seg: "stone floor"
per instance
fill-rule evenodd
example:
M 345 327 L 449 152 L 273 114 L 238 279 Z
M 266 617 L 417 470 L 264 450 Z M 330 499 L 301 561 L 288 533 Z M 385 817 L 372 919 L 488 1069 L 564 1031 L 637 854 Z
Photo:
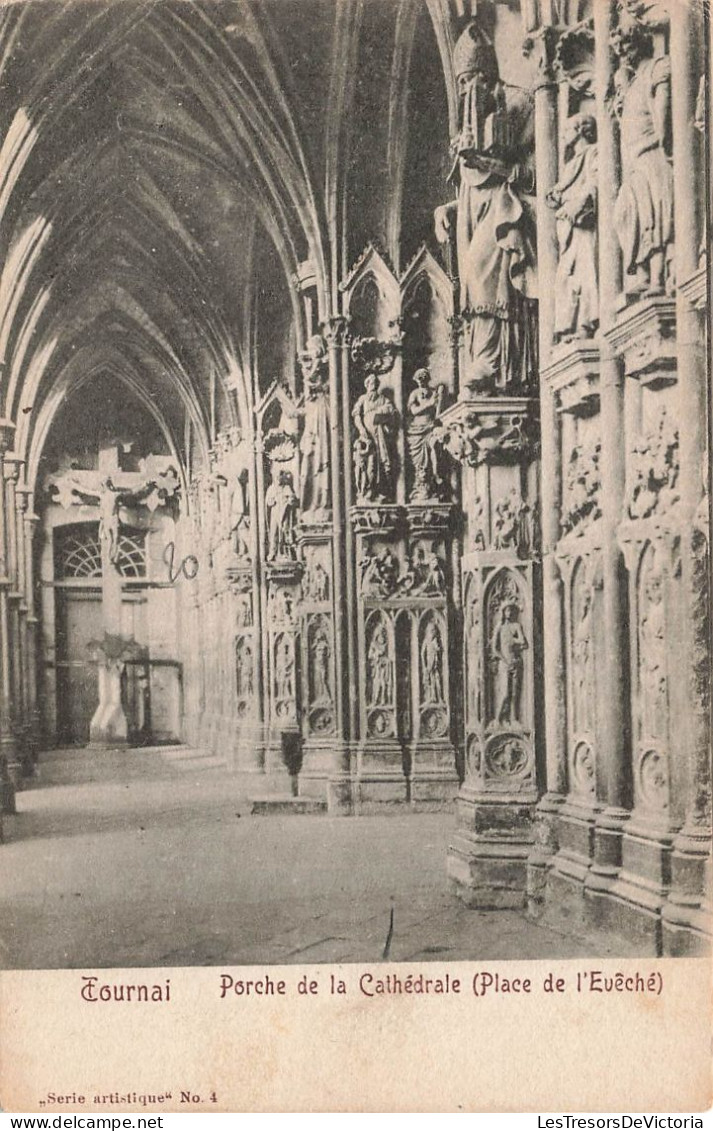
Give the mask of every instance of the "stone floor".
M 6 817 L 0 881 L 0 965 L 5 968 L 33 968 L 375 961 L 383 956 L 393 909 L 393 931 L 388 955 L 393 960 L 525 958 L 599 956 L 611 953 L 599 942 L 532 923 L 516 912 L 469 911 L 449 893 L 445 873 L 445 853 L 455 818 L 449 814 L 399 815 L 353 819 L 312 816 L 252 816 L 244 786 L 215 759 L 184 748 L 100 752 L 87 749 L 52 751 L 42 757 L 39 777 L 17 796 L 17 815 Z

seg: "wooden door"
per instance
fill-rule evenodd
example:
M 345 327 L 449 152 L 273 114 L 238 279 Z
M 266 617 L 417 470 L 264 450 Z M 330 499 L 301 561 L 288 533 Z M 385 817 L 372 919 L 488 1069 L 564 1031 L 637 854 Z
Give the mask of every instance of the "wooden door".
M 83 587 L 57 590 L 57 631 L 56 636 L 58 741 L 64 745 L 88 743 L 90 722 L 98 704 L 98 680 L 96 664 L 90 657 L 88 649 L 89 642 L 103 638 L 101 590 Z

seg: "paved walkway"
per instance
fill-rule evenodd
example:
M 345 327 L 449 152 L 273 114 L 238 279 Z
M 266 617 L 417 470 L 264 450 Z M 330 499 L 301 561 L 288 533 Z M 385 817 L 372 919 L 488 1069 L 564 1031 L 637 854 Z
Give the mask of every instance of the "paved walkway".
M 49 752 L 42 757 L 40 777 L 17 796 L 18 814 L 5 819 L 5 844 L 0 847 L 0 965 L 5 968 L 155 966 L 374 961 L 381 959 L 393 910 L 392 960 L 528 958 L 605 955 L 601 945 L 533 923 L 517 913 L 469 911 L 448 891 L 444 860 L 455 817 L 443 814 L 348 818 L 321 816 L 252 816 L 238 779 L 213 759 L 180 748 L 99 752 L 81 749 Z

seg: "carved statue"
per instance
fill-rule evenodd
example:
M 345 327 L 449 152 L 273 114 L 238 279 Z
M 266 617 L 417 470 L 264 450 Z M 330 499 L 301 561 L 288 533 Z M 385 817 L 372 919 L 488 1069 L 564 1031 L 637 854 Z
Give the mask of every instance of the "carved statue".
M 331 651 L 328 638 L 324 629 L 320 627 L 315 635 L 312 646 L 314 685 L 314 704 L 332 703 L 329 669 Z
M 359 501 L 370 501 L 383 502 L 392 499 L 395 491 L 394 466 L 394 440 L 393 431 L 396 421 L 396 410 L 392 402 L 379 388 L 379 377 L 374 373 L 369 373 L 365 380 L 365 391 L 357 400 L 352 411 L 352 416 L 357 434 L 354 444 L 353 453 L 357 494 Z
M 268 539 L 267 560 L 295 558 L 295 525 L 298 502 L 293 486 L 291 473 L 283 470 L 279 472 L 277 483 L 271 483 L 265 494 L 265 507 L 269 514 L 268 525 Z
M 275 654 L 275 697 L 279 700 L 290 699 L 294 698 L 294 660 L 292 647 L 289 639 L 285 637 L 278 644 Z
M 591 338 L 599 322 L 597 238 L 597 202 L 598 184 L 597 161 L 597 130 L 595 117 L 578 113 L 568 123 L 569 129 L 565 141 L 566 163 L 560 180 L 547 195 L 547 204 L 556 211 L 559 258 L 555 281 L 555 317 L 554 334 L 556 340 L 570 340 L 577 337 Z
M 574 723 L 577 733 L 591 733 L 593 726 L 591 706 L 594 683 L 594 676 L 592 664 L 593 654 L 593 595 L 590 587 L 581 592 L 575 620 L 573 637 L 574 699 Z
M 518 618 L 519 609 L 516 602 L 506 602 L 502 608 L 500 621 L 495 630 L 491 646 L 492 655 L 497 663 L 499 688 L 496 711 L 497 721 L 502 724 L 521 722 L 521 700 L 524 668 L 523 653 L 529 646 Z
M 674 233 L 670 61 L 668 57 L 653 57 L 653 40 L 650 30 L 639 23 L 631 20 L 615 32 L 614 42 L 622 60 L 616 77 L 617 105 L 621 119 L 622 182 L 615 210 L 614 221 L 624 258 L 624 270 L 632 278 L 627 289 L 632 293 L 660 294 L 671 291 L 673 286 L 673 247 Z
M 499 550 L 511 548 L 517 549 L 518 543 L 519 521 L 521 505 L 521 501 L 515 488 L 509 494 L 495 505 L 496 516 L 494 522 L 494 549 Z
M 233 477 L 229 484 L 229 496 L 227 508 L 227 515 L 228 535 L 231 539 L 233 550 L 236 556 L 241 558 L 249 556 L 250 550 L 247 539 L 250 528 L 250 520 L 247 487 L 248 472 L 246 468 L 240 475 Z
M 300 504 L 303 515 L 317 517 L 327 511 L 331 505 L 330 476 L 330 444 L 329 397 L 325 375 L 326 349 L 323 339 L 318 335 L 313 335 L 309 340 L 300 360 L 305 389 L 301 404 L 297 408 L 297 414 L 303 416 L 304 422 L 300 443 L 301 463 L 301 495 Z
M 536 364 L 536 272 L 535 227 L 532 209 L 522 195 L 534 191 L 534 177 L 517 159 L 514 135 L 514 118 L 507 104 L 493 44 L 473 20 L 459 37 L 454 49 L 453 62 L 460 95 L 460 132 L 453 143 L 456 161 L 450 178 L 458 183 L 458 200 L 435 210 L 436 235 L 441 243 L 451 244 L 454 221 L 462 315 L 464 320 L 467 359 L 466 386 L 475 389 L 526 384 L 534 379 Z
M 422 501 L 438 496 L 444 482 L 439 469 L 439 458 L 442 445 L 438 425 L 445 388 L 442 384 L 432 388 L 429 369 L 421 368 L 414 373 L 415 389 L 410 393 L 407 404 L 407 416 L 406 435 L 409 454 L 413 470 L 412 501 Z
M 305 597 L 314 601 L 319 602 L 327 600 L 329 595 L 329 579 L 326 571 L 320 562 L 316 562 L 308 571 L 304 580 L 304 593 Z
M 433 621 L 429 621 L 425 631 L 421 647 L 421 679 L 424 703 L 440 703 L 444 701 L 443 690 L 443 650 L 440 636 L 437 626 Z
M 361 564 L 361 590 L 363 596 L 389 597 L 397 590 L 399 575 L 399 564 L 390 549 L 386 548 L 374 554 L 366 554 L 363 558 Z
M 389 651 L 388 636 L 384 623 L 379 623 L 374 630 L 368 652 L 368 665 L 370 685 L 369 701 L 371 705 L 385 705 L 391 703 L 393 694 L 392 666 Z
M 253 694 L 253 673 L 252 650 L 248 641 L 244 640 L 238 643 L 236 651 L 236 691 L 239 699 L 250 698 Z

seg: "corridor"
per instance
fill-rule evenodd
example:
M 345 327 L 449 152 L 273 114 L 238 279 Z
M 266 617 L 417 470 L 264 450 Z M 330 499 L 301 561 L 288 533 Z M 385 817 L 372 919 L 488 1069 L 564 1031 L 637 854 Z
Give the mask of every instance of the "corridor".
M 449 892 L 444 863 L 456 817 L 449 814 L 410 814 L 344 819 L 325 816 L 255 816 L 239 775 L 230 772 L 216 757 L 180 747 L 102 751 L 87 748 L 50 751 L 41 756 L 39 776 L 17 795 L 17 815 L 5 815 L 4 865 L 0 882 L 0 960 L 3 968 L 19 969 L 380 961 L 394 910 L 394 927 L 388 954 L 391 961 L 533 958 L 617 954 L 616 946 L 532 923 L 516 912 L 469 911 Z

